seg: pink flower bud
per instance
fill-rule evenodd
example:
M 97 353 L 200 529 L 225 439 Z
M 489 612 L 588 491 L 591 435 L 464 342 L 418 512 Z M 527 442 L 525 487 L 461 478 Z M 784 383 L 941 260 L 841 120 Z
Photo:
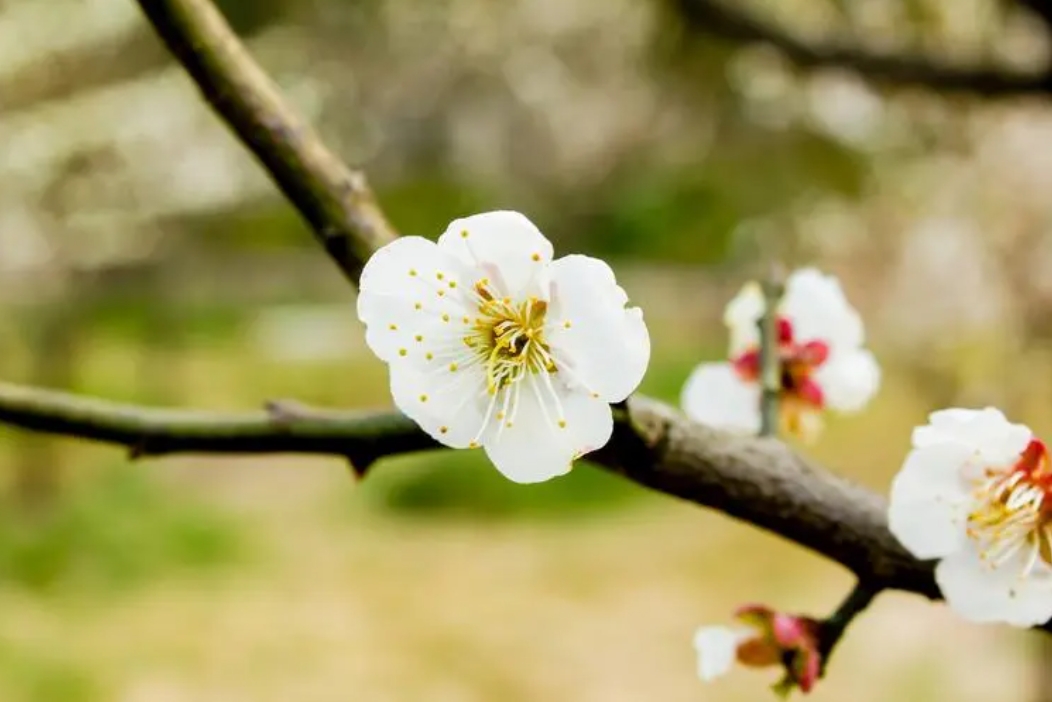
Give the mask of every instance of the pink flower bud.
M 699 675 L 707 680 L 722 674 L 736 661 L 742 665 L 755 668 L 777 666 L 783 666 L 786 675 L 772 689 L 784 696 L 797 687 L 806 694 L 812 689 L 819 675 L 821 663 L 818 647 L 818 622 L 809 618 L 777 612 L 761 605 L 748 605 L 737 610 L 735 616 L 744 626 L 740 628 L 709 627 L 699 630 L 694 642 L 699 656 Z

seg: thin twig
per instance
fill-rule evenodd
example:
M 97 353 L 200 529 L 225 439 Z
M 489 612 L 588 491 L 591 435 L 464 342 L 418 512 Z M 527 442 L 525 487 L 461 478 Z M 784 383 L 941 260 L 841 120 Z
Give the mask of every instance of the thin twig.
M 779 400 L 782 384 L 782 371 L 778 333 L 778 305 L 782 292 L 782 285 L 773 265 L 770 271 L 761 284 L 764 300 L 764 311 L 758 322 L 760 342 L 761 419 L 760 436 L 772 437 L 777 435 L 779 426 Z
M 272 454 L 289 453 L 346 456 L 357 471 L 364 471 L 379 457 L 434 448 L 439 445 L 402 414 L 388 412 L 328 411 L 316 410 L 289 412 L 285 403 L 272 403 L 264 410 L 240 413 L 220 413 L 148 408 L 0 382 L 0 423 L 40 432 L 124 446 L 132 459 L 181 453 L 242 454 Z
M 836 646 L 842 638 L 848 626 L 866 609 L 882 588 L 860 579 L 832 615 L 819 623 L 819 650 L 822 674 L 824 674 L 828 661 Z
M 868 78 L 897 85 L 922 86 L 942 91 L 961 91 L 990 97 L 1031 94 L 1044 94 L 1052 92 L 1052 72 L 1048 67 L 1037 73 L 1016 73 L 994 67 L 941 64 L 927 57 L 873 53 L 856 46 L 837 44 L 825 44 L 807 41 L 756 17 L 734 0 L 671 0 L 688 28 L 697 33 L 720 37 L 739 42 L 763 42 L 775 47 L 792 62 L 804 68 L 837 67 L 853 70 Z
M 165 44 L 198 86 L 202 95 L 266 169 L 286 197 L 312 227 L 315 236 L 352 285 L 356 285 L 365 262 L 374 251 L 397 236 L 378 205 L 362 173 L 350 170 L 326 148 L 312 128 L 287 104 L 268 75 L 256 63 L 210 0 L 137 0 L 143 12 Z

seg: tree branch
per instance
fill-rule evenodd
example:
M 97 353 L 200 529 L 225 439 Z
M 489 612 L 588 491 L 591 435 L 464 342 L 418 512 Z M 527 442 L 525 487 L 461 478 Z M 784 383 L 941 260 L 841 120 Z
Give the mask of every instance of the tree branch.
M 991 67 L 964 67 L 941 64 L 919 56 L 902 56 L 868 52 L 858 47 L 838 44 L 812 44 L 754 16 L 730 0 L 672 0 L 674 7 L 690 30 L 739 42 L 764 42 L 776 48 L 795 64 L 805 68 L 836 67 L 849 68 L 870 79 L 900 85 L 921 86 L 944 91 L 959 91 L 992 97 L 1025 94 L 1043 94 L 1052 92 L 1052 68 L 1033 74 L 1014 73 Z
M 156 69 L 167 56 L 148 30 L 143 29 L 117 38 L 73 47 L 49 53 L 43 61 L 33 63 L 6 78 L 0 86 L 0 114 L 17 112 L 52 100 L 65 99 L 136 78 Z
M 940 600 L 932 562 L 915 560 L 887 530 L 885 498 L 824 470 L 775 439 L 732 436 L 692 422 L 662 402 L 637 396 L 615 412 L 615 433 L 609 445 L 586 457 L 586 461 L 654 490 L 719 511 L 801 545 L 850 569 L 865 586 L 865 602 L 880 590 L 895 589 Z M 228 454 L 268 454 L 291 453 L 348 457 L 360 472 L 381 458 L 442 447 L 407 418 L 396 412 L 363 412 L 271 409 L 244 413 L 225 413 L 147 408 L 0 382 L 0 422 L 11 427 L 126 447 L 132 458 L 193 453 Z M 834 616 L 834 623 L 846 626 L 847 618 Z M 1039 628 L 1052 632 L 1052 622 Z M 839 638 L 841 625 L 829 645 Z
M 934 580 L 934 562 L 917 560 L 903 548 L 888 530 L 884 497 L 826 471 L 773 438 L 732 436 L 692 422 L 664 403 L 637 395 L 615 410 L 615 433 L 610 443 L 584 460 L 658 492 L 711 508 L 789 540 L 850 569 L 862 584 L 830 620 L 831 629 L 822 636 L 829 653 L 850 620 L 879 591 L 891 589 L 918 594 L 933 600 L 942 599 Z M 360 474 L 381 458 L 443 447 L 424 433 L 415 423 L 397 412 L 323 411 L 298 407 L 291 411 L 272 404 L 267 411 L 226 413 L 148 408 L 0 382 L 0 423 L 32 431 L 126 447 L 131 458 L 194 453 L 255 455 L 289 453 L 347 457 Z M 1036 628 L 1052 633 L 1052 622 Z
M 663 403 L 637 396 L 617 410 L 615 436 L 607 446 L 588 457 L 590 461 L 652 489 L 720 511 L 773 532 L 840 563 L 866 581 L 938 598 L 930 565 L 917 562 L 897 542 L 886 527 L 884 498 L 819 469 L 775 439 L 733 437 L 693 423 Z M 0 383 L 0 422 L 23 429 L 125 446 L 134 458 L 182 453 L 296 453 L 347 456 L 362 469 L 381 457 L 434 448 L 439 446 L 410 420 L 397 413 L 325 412 L 315 410 L 263 411 L 235 414 L 153 409 Z
M 819 652 L 822 676 L 824 674 L 830 658 L 834 650 L 844 635 L 848 626 L 868 607 L 879 591 L 863 581 L 858 581 L 849 593 L 833 613 L 825 619 L 819 622 Z
M 147 408 L 0 382 L 0 423 L 39 432 L 124 446 L 132 459 L 178 453 L 249 454 L 293 453 L 346 456 L 358 472 L 364 472 L 378 457 L 438 447 L 435 442 L 402 414 L 340 411 L 287 411 L 283 405 L 271 403 L 267 410 L 242 413 L 216 413 Z
M 208 0 L 138 0 L 139 5 L 162 40 L 198 86 L 202 95 L 266 169 L 280 189 L 311 226 L 316 237 L 350 282 L 356 286 L 363 265 L 373 251 L 398 236 L 377 204 L 363 174 L 349 169 L 323 145 L 316 133 L 285 102 L 273 82 L 248 53 L 219 12 Z

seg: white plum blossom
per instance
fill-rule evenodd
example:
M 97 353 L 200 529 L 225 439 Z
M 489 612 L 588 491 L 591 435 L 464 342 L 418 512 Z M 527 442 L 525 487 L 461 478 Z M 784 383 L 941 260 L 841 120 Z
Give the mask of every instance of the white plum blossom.
M 913 430 L 912 448 L 891 487 L 889 525 L 896 538 L 918 559 L 940 559 L 935 571 L 937 583 L 949 606 L 963 618 L 977 622 L 1001 622 L 1024 627 L 1041 624 L 1052 618 L 1052 473 L 1047 448 L 1025 425 L 1010 423 L 998 409 L 947 409 L 931 413 L 928 424 Z
M 483 447 L 496 468 L 512 481 L 529 484 L 567 473 L 575 459 L 606 444 L 613 430 L 611 403 L 623 400 L 640 384 L 650 357 L 649 335 L 639 307 L 626 308 L 627 297 L 607 263 L 589 256 L 571 255 L 555 260 L 551 244 L 524 215 L 509 211 L 494 211 L 454 220 L 436 242 L 420 237 L 401 237 L 372 255 L 361 276 L 357 313 L 366 326 L 366 344 L 389 366 L 392 394 L 397 407 L 440 443 L 456 448 Z
M 856 412 L 866 405 L 876 392 L 880 381 L 880 370 L 872 353 L 864 348 L 863 326 L 859 315 L 846 299 L 837 279 L 812 268 L 796 270 L 789 278 L 777 311 L 778 350 L 781 364 L 780 418 L 784 429 L 807 439 L 813 438 L 822 427 L 821 412 L 826 408 L 845 413 Z M 759 285 L 751 281 L 727 306 L 723 317 L 730 335 L 729 362 L 704 363 L 695 368 L 683 388 L 681 402 L 686 413 L 697 421 L 722 429 L 739 433 L 754 434 L 760 430 L 760 360 L 758 323 L 765 309 L 765 301 Z

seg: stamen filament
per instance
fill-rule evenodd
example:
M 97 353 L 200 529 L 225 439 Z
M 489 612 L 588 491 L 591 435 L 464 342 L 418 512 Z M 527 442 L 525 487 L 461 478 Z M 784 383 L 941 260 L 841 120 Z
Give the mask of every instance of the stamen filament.
M 967 516 L 966 534 L 977 543 L 980 558 L 992 568 L 1002 567 L 1023 554 L 1019 564 L 1019 579 L 1030 577 L 1039 568 L 1052 569 L 1052 512 L 1049 508 L 1048 455 L 1042 443 L 1033 440 L 1015 464 L 1006 468 L 989 468 L 984 479 L 979 480 L 972 494 L 975 507 Z

